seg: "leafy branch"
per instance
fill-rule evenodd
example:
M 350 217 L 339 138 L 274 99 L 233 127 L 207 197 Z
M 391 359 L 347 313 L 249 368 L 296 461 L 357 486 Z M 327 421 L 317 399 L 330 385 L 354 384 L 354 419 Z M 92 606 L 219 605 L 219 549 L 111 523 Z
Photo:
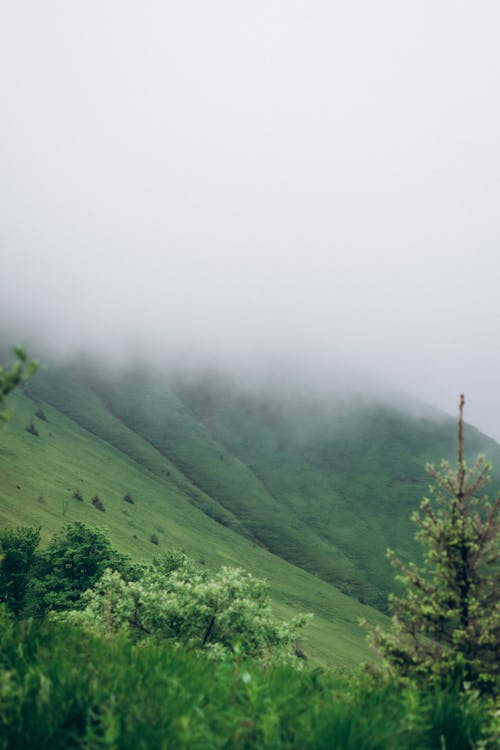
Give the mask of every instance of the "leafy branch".
M 37 360 L 28 360 L 26 349 L 22 345 L 17 345 L 12 349 L 16 359 L 11 365 L 7 367 L 0 365 L 0 423 L 8 420 L 9 414 L 3 407 L 5 397 L 18 387 L 24 382 L 35 374 L 39 365 Z

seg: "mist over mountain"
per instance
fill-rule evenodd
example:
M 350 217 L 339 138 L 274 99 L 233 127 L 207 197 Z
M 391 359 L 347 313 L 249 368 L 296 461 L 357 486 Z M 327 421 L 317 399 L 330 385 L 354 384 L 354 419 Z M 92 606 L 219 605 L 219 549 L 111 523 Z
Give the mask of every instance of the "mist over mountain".
M 4 112 L 0 122 L 0 244 L 1 248 L 0 311 L 3 338 L 69 354 L 93 350 L 105 361 L 187 361 L 241 372 L 282 366 L 329 383 L 345 371 L 400 389 L 454 414 L 459 392 L 467 393 L 469 419 L 490 434 L 500 438 L 498 314 L 498 197 L 500 105 L 497 94 L 500 60 L 496 31 L 500 18 L 497 4 L 422 3 L 411 8 L 392 1 L 350 3 L 259 1 L 246 8 L 224 0 L 177 4 L 152 1 L 146 9 L 131 0 L 64 4 L 51 0 L 45 3 L 8 3 L 2 8 L 0 28 L 0 84 Z
M 497 737 L 497 558 L 500 469 L 500 96 L 499 1 L 402 0 L 181 0 L 8 0 L 0 3 L 0 678 L 5 747 L 93 747 L 286 748 L 494 748 Z

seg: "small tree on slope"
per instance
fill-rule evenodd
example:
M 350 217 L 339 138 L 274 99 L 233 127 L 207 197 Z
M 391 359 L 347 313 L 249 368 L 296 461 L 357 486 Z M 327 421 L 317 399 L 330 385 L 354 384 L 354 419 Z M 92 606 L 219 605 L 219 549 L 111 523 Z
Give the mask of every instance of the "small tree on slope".
M 411 519 L 420 527 L 415 537 L 425 546 L 424 563 L 420 568 L 413 564 L 407 567 L 389 549 L 388 554 L 391 561 L 401 572 L 397 577 L 407 588 L 404 597 L 391 596 L 390 604 L 393 615 L 391 633 L 377 628 L 372 634 L 373 644 L 383 657 L 386 664 L 395 674 L 425 682 L 435 681 L 442 684 L 448 680 L 458 680 L 463 688 L 473 686 L 484 692 L 493 692 L 498 688 L 500 668 L 499 529 L 500 496 L 490 504 L 486 495 L 481 494 L 486 483 L 490 481 L 490 467 L 483 456 L 479 456 L 472 467 L 467 466 L 464 456 L 463 417 L 464 395 L 460 399 L 458 430 L 458 460 L 456 470 L 443 460 L 439 469 L 429 464 L 426 469 L 435 482 L 429 489 L 434 502 L 424 496 L 420 509 Z
M 8 369 L 0 364 L 0 423 L 7 421 L 8 417 L 8 413 L 3 408 L 4 397 L 14 390 L 35 373 L 38 367 L 38 362 L 34 360 L 28 361 L 25 349 L 21 346 L 16 346 L 13 350 L 17 361 L 12 364 Z

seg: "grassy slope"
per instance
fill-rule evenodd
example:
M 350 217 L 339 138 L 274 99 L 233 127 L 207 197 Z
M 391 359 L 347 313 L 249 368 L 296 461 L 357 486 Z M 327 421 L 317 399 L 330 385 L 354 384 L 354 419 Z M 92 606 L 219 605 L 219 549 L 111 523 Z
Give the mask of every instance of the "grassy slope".
M 414 559 L 418 554 L 409 517 L 427 488 L 426 462 L 454 456 L 455 424 L 451 418 L 426 414 L 414 415 L 382 404 L 360 403 L 348 404 L 296 394 L 269 394 L 247 390 L 229 380 L 212 376 L 189 383 L 186 379 L 165 381 L 135 372 L 111 382 L 89 373 L 89 385 L 111 413 L 149 441 L 207 496 L 219 505 L 214 511 L 198 495 L 191 498 L 203 510 L 258 542 L 284 559 L 314 573 L 369 604 L 383 607 L 394 576 L 383 554 L 388 546 L 395 547 L 404 559 Z M 500 467 L 500 447 L 469 427 L 466 440 L 471 454 L 484 449 Z M 102 420 L 95 419 L 92 428 L 102 435 Z M 81 409 L 76 408 L 71 415 L 81 421 Z M 221 506 L 229 516 L 221 518 Z
M 319 579 L 280 559 L 212 519 L 193 505 L 188 493 L 189 482 L 147 442 L 140 439 L 117 420 L 101 415 L 108 437 L 122 446 L 121 450 L 96 436 L 45 402 L 38 400 L 49 422 L 34 419 L 40 434 L 37 438 L 24 430 L 35 410 L 35 403 L 25 395 L 11 398 L 13 418 L 0 433 L 0 521 L 1 525 L 28 524 L 41 525 L 45 540 L 65 522 L 79 520 L 106 528 L 116 546 L 139 561 L 171 546 L 183 548 L 191 555 L 215 569 L 222 564 L 239 565 L 268 580 L 277 613 L 286 618 L 299 611 L 314 611 L 315 619 L 308 628 L 305 649 L 315 661 L 348 668 L 369 655 L 364 639 L 364 633 L 357 623 L 360 616 L 379 622 L 381 616 Z M 73 394 L 87 404 L 87 417 L 100 405 L 74 387 Z M 88 502 L 97 492 L 104 503 L 107 511 L 101 514 Z M 86 502 L 76 501 L 71 495 L 76 487 L 81 489 Z M 123 501 L 125 492 L 131 492 L 136 500 L 134 506 Z M 148 540 L 153 532 L 161 539 L 157 548 Z M 138 460 L 131 458 L 126 449 L 135 454 Z
M 423 464 L 454 452 L 454 420 L 416 416 L 386 406 L 362 403 L 352 406 L 306 397 L 256 393 L 221 378 L 161 381 L 138 370 L 112 380 L 80 367 L 80 371 L 59 369 L 31 381 L 27 396 L 18 396 L 14 419 L 0 435 L 0 523 L 40 523 L 46 537 L 66 520 L 78 519 L 107 526 L 115 544 L 139 560 L 159 550 L 149 541 L 152 533 L 159 537 L 160 549 L 175 545 L 214 568 L 221 564 L 240 565 L 269 580 L 277 610 L 285 617 L 298 610 L 314 611 L 317 617 L 309 628 L 309 651 L 323 662 L 349 665 L 368 656 L 363 635 L 356 623 L 360 614 L 376 620 L 381 616 L 340 593 L 334 584 L 368 602 L 382 605 L 393 576 L 383 554 L 387 546 L 396 547 L 404 558 L 417 555 L 410 517 L 427 485 Z M 472 454 L 482 449 L 500 466 L 500 447 L 469 427 L 466 440 Z M 36 421 L 40 438 L 23 430 L 40 402 L 50 422 Z M 107 513 L 99 513 L 88 503 L 96 492 L 104 502 Z M 85 504 L 71 498 L 76 486 L 84 493 Z M 125 504 L 122 496 L 130 490 L 136 499 L 136 505 Z

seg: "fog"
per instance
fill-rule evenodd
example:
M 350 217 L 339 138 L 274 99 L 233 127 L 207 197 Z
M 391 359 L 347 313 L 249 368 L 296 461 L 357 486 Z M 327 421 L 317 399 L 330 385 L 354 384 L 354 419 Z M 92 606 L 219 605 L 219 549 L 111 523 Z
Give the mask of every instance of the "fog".
M 185 358 L 238 369 L 282 367 L 331 382 L 339 370 L 402 390 L 454 414 L 461 390 L 468 396 L 467 420 L 500 440 L 499 344 L 500 47 L 498 2 L 422 1 L 418 3 L 320 0 L 97 1 L 5 0 L 0 5 L 0 244 L 0 337 L 50 347 L 61 355 L 91 349 L 110 362 L 140 356 L 159 363 Z

